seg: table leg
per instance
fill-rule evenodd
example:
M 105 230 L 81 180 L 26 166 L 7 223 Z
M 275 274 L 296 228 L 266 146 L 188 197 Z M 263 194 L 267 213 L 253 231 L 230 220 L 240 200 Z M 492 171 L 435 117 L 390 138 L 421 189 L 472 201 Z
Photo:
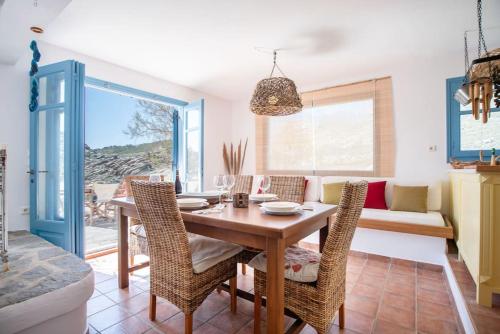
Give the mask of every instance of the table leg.
M 320 230 L 320 238 L 319 247 L 319 251 L 322 252 L 324 246 L 327 238 L 328 236 L 330 225 L 331 218 L 327 216 L 326 221 L 327 219 L 327 224 L 323 227 Z
M 271 333 L 275 334 L 284 332 L 284 261 L 285 241 L 282 239 L 274 239 L 268 238 L 266 243 L 267 265 L 266 283 L 267 291 L 267 333 Z
M 118 276 L 119 288 L 124 288 L 128 287 L 129 283 L 129 272 L 128 255 L 129 251 L 128 242 L 128 217 L 122 214 L 123 208 L 118 208 L 116 217 L 118 225 Z

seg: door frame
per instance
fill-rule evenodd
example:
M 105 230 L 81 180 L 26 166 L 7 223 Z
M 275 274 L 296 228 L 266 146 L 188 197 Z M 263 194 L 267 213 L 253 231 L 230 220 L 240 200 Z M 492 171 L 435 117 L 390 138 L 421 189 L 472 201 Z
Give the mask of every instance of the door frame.
M 35 234 L 49 238 L 50 233 L 61 233 L 63 240 L 63 248 L 82 257 L 84 256 L 83 243 L 84 239 L 83 230 L 83 177 L 84 143 L 83 138 L 84 130 L 83 121 L 84 99 L 83 80 L 85 76 L 85 65 L 72 60 L 68 60 L 60 62 L 41 66 L 38 72 L 30 82 L 32 88 L 34 78 L 39 87 L 39 79 L 53 73 L 64 73 L 64 102 L 40 106 L 30 114 L 30 230 Z M 64 111 L 64 218 L 61 222 L 52 220 L 50 226 L 47 219 L 45 225 L 37 220 L 38 206 L 37 200 L 38 184 L 37 179 L 39 174 L 38 165 L 38 144 L 39 134 L 38 130 L 39 112 L 62 107 Z M 57 195 L 48 193 L 48 197 Z

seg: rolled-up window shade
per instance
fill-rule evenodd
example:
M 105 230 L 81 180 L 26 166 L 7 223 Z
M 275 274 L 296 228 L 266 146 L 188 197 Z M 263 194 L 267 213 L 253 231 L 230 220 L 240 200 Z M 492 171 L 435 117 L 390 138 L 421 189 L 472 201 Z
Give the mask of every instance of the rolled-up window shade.
M 392 108 L 392 83 L 389 77 L 350 84 L 301 93 L 304 110 L 298 114 L 284 117 L 257 117 L 256 126 L 256 168 L 258 173 L 273 174 L 353 175 L 366 176 L 394 176 L 394 136 Z M 355 150 L 358 155 L 350 154 L 349 149 Z

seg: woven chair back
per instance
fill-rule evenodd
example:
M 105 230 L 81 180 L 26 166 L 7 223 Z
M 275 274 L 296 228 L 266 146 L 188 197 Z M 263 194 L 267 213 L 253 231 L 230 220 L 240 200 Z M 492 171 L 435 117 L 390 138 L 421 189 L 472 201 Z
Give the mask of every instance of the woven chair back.
M 250 194 L 252 189 L 253 180 L 253 176 L 251 175 L 236 175 L 235 178 L 235 184 L 233 188 L 231 190 L 231 196 L 237 193 L 245 193 Z
M 151 281 L 161 280 L 165 276 L 171 275 L 185 278 L 193 273 L 191 253 L 188 240 L 188 236 L 177 204 L 174 184 L 162 182 L 154 183 L 143 181 L 132 181 L 131 186 L 137 209 L 141 222 L 144 226 L 148 243 L 150 258 L 150 265 Z
M 270 176 L 271 184 L 268 193 L 276 194 L 280 201 L 287 201 L 301 203 L 304 201 L 305 191 L 305 177 L 301 176 Z
M 368 183 L 365 180 L 357 183 L 346 182 L 343 188 L 340 202 L 337 209 L 336 218 L 330 229 L 328 236 L 323 249 L 318 276 L 318 288 L 326 291 L 335 289 L 345 283 L 347 257 L 355 230 L 365 201 Z

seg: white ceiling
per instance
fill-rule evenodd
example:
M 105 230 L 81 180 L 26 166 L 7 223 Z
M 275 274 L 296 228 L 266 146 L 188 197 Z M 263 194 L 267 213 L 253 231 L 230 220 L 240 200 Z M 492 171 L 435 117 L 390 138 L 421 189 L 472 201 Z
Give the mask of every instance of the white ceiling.
M 272 64 L 272 56 L 254 50 L 255 46 L 289 49 L 279 55 L 278 60 L 285 74 L 295 80 L 300 89 L 331 81 L 336 75 L 347 74 L 367 67 L 372 68 L 415 55 L 431 56 L 463 52 L 463 30 L 476 28 L 476 3 L 471 0 L 353 0 L 349 1 L 321 0 L 310 1 L 300 0 L 214 0 L 210 1 L 176 0 L 139 1 L 125 0 L 73 0 L 47 28 L 41 39 L 53 44 L 228 99 L 247 97 L 259 79 L 268 75 Z M 494 26 L 500 12 L 500 0 L 484 0 L 484 26 Z M 495 30 L 495 39 L 499 42 L 499 30 Z
M 0 0 L 0 64 L 15 64 L 19 57 L 28 50 L 30 41 L 38 37 L 38 35 L 30 31 L 30 26 L 37 26 L 44 27 L 55 18 L 57 17 L 64 8 L 71 0 L 35 0 Z M 34 6 L 35 2 L 38 6 Z

